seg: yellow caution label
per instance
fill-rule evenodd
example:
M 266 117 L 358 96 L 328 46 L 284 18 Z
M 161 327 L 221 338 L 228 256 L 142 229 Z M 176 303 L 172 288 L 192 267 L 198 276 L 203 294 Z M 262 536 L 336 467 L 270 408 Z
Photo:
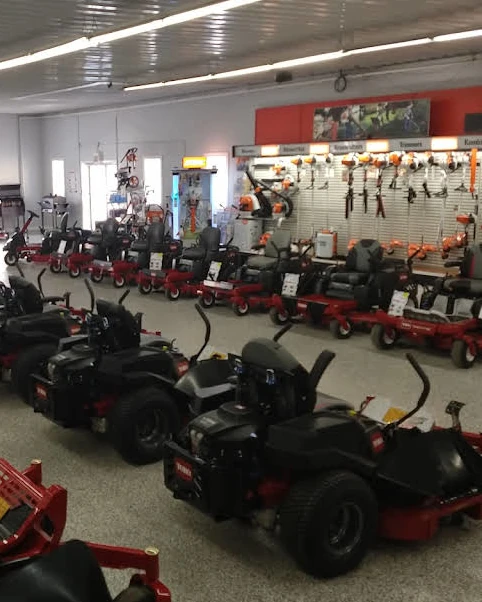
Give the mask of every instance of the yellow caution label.
M 10 505 L 7 502 L 7 501 L 0 497 L 0 520 L 4 519 L 3 518 L 10 509 Z

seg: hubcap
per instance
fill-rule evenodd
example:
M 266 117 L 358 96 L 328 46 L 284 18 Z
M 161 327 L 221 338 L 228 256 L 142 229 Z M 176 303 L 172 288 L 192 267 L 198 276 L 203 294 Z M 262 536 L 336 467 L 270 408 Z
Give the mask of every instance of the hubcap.
M 472 352 L 469 345 L 467 345 L 466 350 L 466 359 L 468 363 L 471 363 L 475 361 L 475 354 L 473 353 Z
M 163 444 L 168 430 L 168 424 L 165 416 L 160 410 L 150 410 L 145 412 L 140 416 L 136 426 L 137 437 L 142 446 L 156 448 Z
M 395 339 L 395 334 L 393 330 L 385 330 L 383 336 L 383 340 L 385 344 L 390 345 L 394 343 Z
M 359 506 L 352 502 L 346 502 L 342 503 L 334 512 L 331 519 L 328 530 L 327 543 L 333 553 L 340 556 L 343 556 L 350 553 L 360 541 L 364 522 L 363 515 Z
M 339 327 L 340 334 L 343 336 L 345 336 L 349 335 L 351 331 L 351 327 L 348 321 L 346 327 L 340 324 Z

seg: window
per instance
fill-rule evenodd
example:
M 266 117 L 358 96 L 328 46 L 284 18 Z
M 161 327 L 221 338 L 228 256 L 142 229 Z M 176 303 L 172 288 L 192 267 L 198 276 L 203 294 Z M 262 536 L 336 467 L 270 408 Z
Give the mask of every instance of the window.
M 153 204 L 162 205 L 162 160 L 160 157 L 144 158 L 144 182 L 148 204 Z
M 64 160 L 52 160 L 52 194 L 60 196 L 65 197 L 66 188 L 65 183 L 65 169 Z
M 81 168 L 82 192 L 83 218 L 83 224 L 84 228 L 93 229 L 96 222 L 104 221 L 107 216 L 107 203 L 111 193 L 117 189 L 117 181 L 116 176 L 117 168 L 115 164 L 111 163 L 100 163 L 96 164 L 82 163 Z
M 207 157 L 207 168 L 217 167 L 217 174 L 212 176 L 212 188 L 211 193 L 213 218 L 216 223 L 216 213 L 223 211 L 229 206 L 228 199 L 228 154 L 209 154 Z

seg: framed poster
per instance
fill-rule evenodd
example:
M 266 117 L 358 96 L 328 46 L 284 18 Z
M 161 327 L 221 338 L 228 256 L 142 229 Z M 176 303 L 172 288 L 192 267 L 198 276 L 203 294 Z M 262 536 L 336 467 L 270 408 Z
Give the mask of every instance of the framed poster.
M 331 107 L 323 107 L 315 109 L 313 125 L 313 141 L 338 141 L 377 138 L 396 138 L 425 137 L 429 135 L 430 110 L 430 99 L 409 99 L 403 101 L 383 102 Z

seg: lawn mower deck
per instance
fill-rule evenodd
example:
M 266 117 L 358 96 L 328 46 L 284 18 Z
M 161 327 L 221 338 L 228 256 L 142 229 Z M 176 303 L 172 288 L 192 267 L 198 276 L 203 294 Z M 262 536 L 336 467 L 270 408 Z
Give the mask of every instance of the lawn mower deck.
M 473 317 L 447 315 L 432 310 L 406 309 L 403 316 L 394 316 L 382 311 L 377 311 L 375 315 L 375 322 L 371 334 L 372 343 L 380 350 L 388 350 L 394 347 L 401 336 L 410 341 L 421 344 L 428 342 L 434 348 L 451 352 L 452 361 L 458 368 L 468 368 L 473 366 L 482 347 L 482 331 L 480 331 L 480 319 Z
M 100 567 L 115 569 L 133 569 L 139 572 L 130 578 L 130 585 L 125 592 L 127 600 L 135 600 L 139 602 L 170 602 L 170 592 L 159 580 L 158 552 L 154 547 L 141 550 L 74 541 L 63 544 L 61 541 L 67 518 L 67 491 L 59 485 L 46 486 L 42 484 L 42 462 L 35 459 L 28 468 L 21 472 L 4 460 L 0 459 L 0 562 L 1 566 L 0 583 L 0 598 L 6 602 L 21 600 L 31 602 L 40 598 L 56 602 L 77 599 L 80 591 L 91 592 L 97 602 L 112 602 Z M 127 592 L 138 595 L 134 598 L 127 596 Z

